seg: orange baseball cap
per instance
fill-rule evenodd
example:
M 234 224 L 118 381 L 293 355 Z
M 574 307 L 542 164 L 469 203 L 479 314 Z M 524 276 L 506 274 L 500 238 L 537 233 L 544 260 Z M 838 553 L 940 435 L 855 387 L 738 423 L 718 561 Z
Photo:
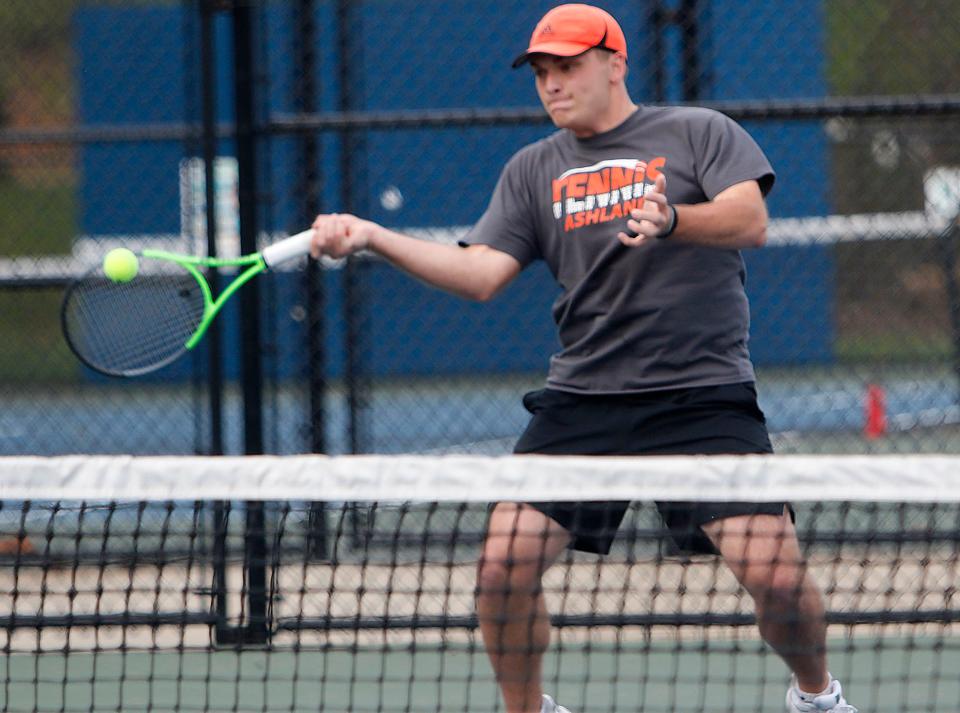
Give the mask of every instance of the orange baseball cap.
M 513 61 L 512 67 L 516 68 L 526 63 L 532 54 L 540 53 L 568 57 L 575 56 L 593 48 L 603 48 L 627 55 L 626 40 L 623 31 L 615 19 L 607 12 L 597 7 L 584 4 L 565 4 L 552 9 L 541 19 L 534 30 L 527 50 Z

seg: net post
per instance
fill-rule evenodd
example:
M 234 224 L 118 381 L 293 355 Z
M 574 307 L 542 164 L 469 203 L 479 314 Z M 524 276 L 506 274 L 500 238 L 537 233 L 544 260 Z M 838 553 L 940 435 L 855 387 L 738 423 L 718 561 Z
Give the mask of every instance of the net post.
M 244 634 L 243 643 L 249 645 L 259 645 L 267 643 L 269 639 L 268 604 L 267 579 L 266 575 L 267 555 L 265 524 L 265 509 L 263 501 L 247 501 L 246 506 L 244 545 L 244 570 L 246 574 L 246 590 L 247 612 L 246 623 L 242 630 Z
M 227 537 L 230 505 L 228 501 L 214 501 L 213 506 L 213 569 L 212 594 L 215 618 L 214 641 L 219 646 L 228 646 L 236 643 L 235 633 L 229 622 L 227 579 L 226 565 L 227 561 Z

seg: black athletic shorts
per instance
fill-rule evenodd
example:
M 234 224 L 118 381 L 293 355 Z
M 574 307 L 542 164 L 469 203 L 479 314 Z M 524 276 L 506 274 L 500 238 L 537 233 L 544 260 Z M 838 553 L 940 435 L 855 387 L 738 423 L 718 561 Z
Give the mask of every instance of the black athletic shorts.
M 548 389 L 526 393 L 522 403 L 533 416 L 513 451 L 519 454 L 577 455 L 675 455 L 772 453 L 763 413 L 757 403 L 755 388 L 752 382 L 622 395 L 587 395 Z M 675 549 L 684 553 L 718 553 L 700 526 L 711 521 L 738 515 L 783 513 L 786 503 L 700 502 L 656 502 Z M 529 503 L 567 529 L 573 537 L 571 548 L 601 554 L 607 553 L 630 503 L 626 502 L 582 502 Z M 584 484 L 584 493 L 589 494 L 589 483 Z

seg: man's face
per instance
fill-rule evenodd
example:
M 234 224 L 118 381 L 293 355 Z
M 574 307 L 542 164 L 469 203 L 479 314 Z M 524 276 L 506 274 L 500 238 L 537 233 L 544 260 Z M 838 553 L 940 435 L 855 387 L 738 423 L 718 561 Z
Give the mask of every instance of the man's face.
M 556 127 L 570 129 L 577 135 L 583 137 L 597 133 L 611 104 L 613 90 L 618 82 L 616 64 L 619 60 L 610 52 L 594 49 L 573 57 L 564 57 L 543 54 L 531 56 L 530 63 L 534 72 L 536 86 L 540 99 Z

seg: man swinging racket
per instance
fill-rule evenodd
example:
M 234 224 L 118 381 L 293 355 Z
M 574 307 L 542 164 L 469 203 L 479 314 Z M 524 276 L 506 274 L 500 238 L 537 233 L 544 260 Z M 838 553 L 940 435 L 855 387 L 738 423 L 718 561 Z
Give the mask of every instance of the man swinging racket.
M 424 282 L 466 298 L 488 301 L 532 262 L 544 259 L 563 290 L 553 309 L 562 347 L 551 360 L 546 388 L 523 397 L 532 418 L 515 447 L 515 453 L 596 455 L 747 454 L 772 452 L 754 386 L 754 373 L 747 349 L 748 309 L 740 250 L 765 244 L 767 219 L 764 197 L 774 185 L 774 174 L 762 151 L 744 130 L 725 116 L 702 108 L 637 106 L 626 91 L 627 45 L 617 20 L 599 8 L 573 3 L 554 8 L 537 24 L 526 51 L 513 63 L 532 67 L 537 93 L 558 131 L 516 153 L 504 168 L 487 209 L 460 246 L 424 242 L 351 215 L 320 215 L 314 223 L 313 254 L 340 257 L 368 249 Z M 823 598 L 807 574 L 787 503 L 657 503 L 662 517 L 679 549 L 720 555 L 754 601 L 760 633 L 794 673 L 787 694 L 788 713 L 856 713 L 826 669 Z M 477 604 L 482 634 L 508 713 L 567 712 L 541 690 L 541 662 L 551 634 L 541 583 L 542 575 L 568 547 L 606 554 L 628 503 L 578 503 L 499 503 L 492 510 L 478 573 Z

